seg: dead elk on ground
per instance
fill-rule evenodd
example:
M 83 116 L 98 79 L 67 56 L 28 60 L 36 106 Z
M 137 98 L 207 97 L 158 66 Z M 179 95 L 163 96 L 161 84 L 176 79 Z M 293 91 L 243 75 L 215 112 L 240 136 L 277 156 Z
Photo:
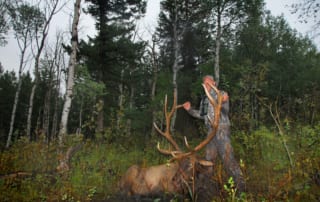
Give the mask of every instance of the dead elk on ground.
M 182 151 L 171 135 L 170 126 L 171 119 L 176 110 L 183 105 L 177 105 L 177 99 L 175 95 L 174 98 L 173 105 L 170 111 L 167 110 L 167 96 L 165 99 L 164 110 L 166 121 L 166 126 L 165 131 L 161 131 L 158 126 L 154 123 L 154 126 L 159 133 L 171 144 L 174 150 L 164 149 L 160 148 L 159 143 L 157 148 L 160 153 L 167 155 L 171 155 L 171 158 L 168 163 L 145 168 L 134 165 L 130 167 L 122 177 L 119 183 L 120 192 L 129 195 L 155 195 L 163 193 L 169 193 L 174 194 L 176 193 L 183 194 L 187 191 L 194 196 L 196 190 L 196 184 L 197 186 L 196 177 L 201 171 L 196 168 L 203 167 L 201 168 L 212 166 L 212 162 L 204 160 L 197 155 L 197 153 L 208 144 L 215 135 L 218 128 L 222 101 L 222 96 L 215 86 L 210 86 L 217 93 L 217 99 L 214 99 L 204 86 L 204 88 L 210 102 L 214 108 L 214 120 L 210 120 L 213 129 L 211 133 L 201 142 L 197 146 L 193 148 L 189 145 L 187 139 L 184 138 L 187 151 Z

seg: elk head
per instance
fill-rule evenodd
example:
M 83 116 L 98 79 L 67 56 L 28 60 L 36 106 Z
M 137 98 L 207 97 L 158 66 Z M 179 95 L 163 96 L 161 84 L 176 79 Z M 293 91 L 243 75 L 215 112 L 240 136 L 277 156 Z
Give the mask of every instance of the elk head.
M 166 122 L 166 127 L 164 131 L 160 130 L 158 126 L 154 123 L 155 129 L 172 145 L 173 149 L 165 149 L 161 148 L 158 142 L 157 148 L 160 153 L 171 156 L 169 163 L 146 168 L 142 168 L 136 165 L 130 167 L 120 181 L 120 190 L 130 195 L 143 195 L 165 193 L 180 193 L 187 189 L 192 190 L 192 194 L 194 195 L 195 189 L 195 176 L 197 171 L 196 167 L 197 165 L 208 166 L 212 166 L 212 162 L 204 160 L 197 155 L 198 152 L 210 142 L 215 135 L 218 128 L 221 108 L 222 100 L 222 96 L 216 87 L 211 85 L 211 88 L 217 93 L 217 99 L 213 98 L 209 91 L 203 86 L 205 91 L 211 104 L 214 108 L 214 120 L 210 120 L 213 129 L 207 137 L 195 147 L 191 147 L 188 142 L 185 136 L 184 140 L 186 151 L 183 151 L 178 145 L 171 135 L 170 126 L 171 120 L 173 115 L 178 108 L 182 107 L 182 105 L 177 105 L 177 99 L 175 93 L 172 107 L 170 111 L 168 111 L 167 104 L 167 95 L 165 98 L 164 110 Z

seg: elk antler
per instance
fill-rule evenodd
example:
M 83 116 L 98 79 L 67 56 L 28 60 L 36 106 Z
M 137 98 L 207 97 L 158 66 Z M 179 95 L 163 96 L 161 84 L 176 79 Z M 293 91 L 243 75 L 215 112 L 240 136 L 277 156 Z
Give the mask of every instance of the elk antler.
M 217 100 L 214 99 L 210 93 L 206 88 L 204 84 L 202 84 L 202 85 L 209 100 L 211 105 L 214 107 L 214 120 L 211 120 L 209 116 L 208 117 L 210 121 L 212 127 L 212 131 L 208 135 L 206 139 L 196 146 L 193 150 L 193 152 L 196 152 L 200 150 L 205 146 L 212 140 L 216 133 L 219 125 L 220 117 L 222 102 L 222 96 L 220 92 L 214 85 L 210 84 L 209 84 L 212 89 L 216 92 L 217 96 Z
M 222 96 L 218 89 L 214 86 L 210 84 L 210 87 L 215 91 L 217 95 L 217 99 L 213 98 L 209 91 L 208 91 L 204 85 L 205 84 L 202 84 L 210 103 L 214 108 L 214 120 L 211 120 L 208 115 L 212 128 L 212 131 L 208 135 L 206 139 L 199 143 L 196 147 L 192 148 L 190 146 L 185 136 L 184 138 L 186 147 L 187 147 L 189 151 L 187 152 L 183 152 L 178 145 L 174 140 L 171 135 L 170 130 L 170 125 L 171 119 L 174 113 L 178 108 L 182 107 L 182 105 L 177 105 L 176 96 L 176 94 L 174 94 L 174 98 L 173 105 L 170 112 L 167 111 L 167 96 L 165 96 L 165 102 L 164 109 L 166 121 L 166 128 L 164 132 L 160 130 L 158 126 L 154 123 L 154 126 L 158 132 L 168 140 L 173 146 L 175 150 L 176 151 L 168 150 L 167 150 L 160 148 L 160 144 L 158 142 L 157 148 L 161 153 L 169 155 L 172 155 L 173 157 L 171 161 L 187 157 L 197 152 L 203 148 L 205 146 L 212 140 L 216 133 L 219 125 L 221 108 L 222 104 Z
M 174 95 L 174 99 L 172 107 L 170 111 L 171 112 L 168 112 L 167 107 L 167 94 L 165 97 L 164 110 L 166 122 L 166 128 L 164 132 L 160 130 L 158 126 L 154 122 L 154 126 L 157 131 L 163 136 L 172 144 L 176 151 L 172 151 L 161 149 L 159 144 L 158 142 L 157 148 L 161 153 L 171 155 L 169 154 L 173 155 L 177 153 L 181 153 L 182 152 L 180 148 L 176 142 L 174 140 L 171 135 L 170 130 L 170 125 L 171 119 L 173 115 L 177 108 L 180 108 L 182 105 L 177 106 L 177 100 L 175 92 Z

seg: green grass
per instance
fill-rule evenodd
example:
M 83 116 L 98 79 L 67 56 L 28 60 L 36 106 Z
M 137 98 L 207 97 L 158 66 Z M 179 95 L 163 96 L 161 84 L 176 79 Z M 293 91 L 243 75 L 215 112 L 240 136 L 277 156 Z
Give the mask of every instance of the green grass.
M 41 141 L 30 143 L 23 138 L 14 143 L 13 147 L 0 153 L 0 201 L 90 201 L 94 199 L 106 199 L 118 192 L 117 185 L 121 176 L 131 165 L 136 164 L 146 167 L 166 162 L 168 158 L 162 155 L 155 149 L 157 138 L 153 139 L 151 143 L 143 144 L 134 135 L 126 141 L 116 141 L 109 143 L 101 139 L 85 141 L 81 148 L 72 158 L 70 171 L 61 175 L 54 171 L 60 159 L 57 145 L 54 141 L 48 146 Z M 319 128 L 303 127 L 290 132 L 286 136 L 295 164 L 293 169 L 290 168 L 289 163 L 279 137 L 271 130 L 262 128 L 251 134 L 234 132 L 232 141 L 237 159 L 241 159 L 241 167 L 245 174 L 248 192 L 239 199 L 229 195 L 223 188 L 225 184 L 221 184 L 221 195 L 216 197 L 218 202 L 222 196 L 233 201 L 316 201 L 320 196 L 320 187 L 315 182 L 316 175 L 319 170 L 320 154 L 319 145 L 316 141 L 319 134 Z M 227 183 L 228 179 L 220 164 L 216 166 L 214 179 L 223 178 L 223 183 Z M 66 139 L 65 151 L 72 145 L 80 144 L 81 138 L 71 135 Z M 7 177 L 8 173 L 15 173 L 19 171 L 23 171 L 31 174 L 31 176 Z M 190 144 L 193 145 L 200 141 L 199 139 L 190 140 Z

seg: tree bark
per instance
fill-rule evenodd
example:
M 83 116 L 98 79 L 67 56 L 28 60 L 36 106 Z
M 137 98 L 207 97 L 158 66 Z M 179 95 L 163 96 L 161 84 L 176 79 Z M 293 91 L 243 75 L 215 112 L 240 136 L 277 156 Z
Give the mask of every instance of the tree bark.
M 69 66 L 67 84 L 65 101 L 64 104 L 62 114 L 60 125 L 59 137 L 59 142 L 60 146 L 63 145 L 63 139 L 67 132 L 67 128 L 68 118 L 70 110 L 72 99 L 73 94 L 74 78 L 75 68 L 76 64 L 76 60 L 78 45 L 78 26 L 80 14 L 80 10 L 81 0 L 76 0 L 75 4 L 74 5 L 74 13 L 72 27 L 71 42 L 72 50 L 69 61 Z
M 159 69 L 157 55 L 155 48 L 156 44 L 156 39 L 154 35 L 153 39 L 153 43 L 151 49 L 152 66 L 153 72 L 152 70 L 153 76 L 151 87 L 151 99 L 153 105 L 154 103 L 156 90 L 158 75 L 158 71 Z M 151 128 L 152 128 L 151 132 L 151 136 L 153 136 L 154 135 L 156 131 L 153 125 L 156 121 L 156 111 L 154 107 L 152 107 L 152 124 Z
M 155 93 L 157 81 L 157 73 L 154 73 L 153 78 L 151 92 L 151 100 L 154 105 L 153 101 L 154 103 L 155 97 Z M 151 129 L 152 127 L 151 134 L 152 135 L 154 135 L 156 131 L 153 125 L 153 123 L 157 122 L 156 121 L 157 113 L 156 114 L 156 110 L 153 106 L 152 108 L 152 124 Z
M 42 125 L 43 131 L 45 135 L 45 139 L 46 143 L 49 143 L 51 136 L 49 131 L 50 121 L 51 107 L 52 89 L 54 84 L 53 79 L 53 74 L 54 63 L 52 62 L 50 62 L 49 67 L 49 79 L 48 90 L 45 95 L 44 107 L 43 114 L 43 120 Z
M 117 112 L 116 111 L 117 117 L 117 122 L 116 127 L 117 131 L 120 131 L 121 127 L 121 122 L 123 117 L 123 113 L 124 107 L 123 108 L 124 100 L 124 86 L 123 82 L 124 78 L 124 70 L 121 71 L 121 76 L 120 80 L 119 89 L 120 94 L 118 98 L 118 106 L 119 108 Z
M 53 114 L 52 122 L 51 135 L 52 138 L 57 138 L 57 134 L 58 116 L 58 107 L 59 101 L 60 83 L 61 79 L 60 78 L 61 74 L 60 65 L 60 61 L 56 63 L 57 73 L 55 87 L 55 96 Z
M 55 89 L 53 97 L 55 97 L 54 101 L 54 105 L 52 123 L 51 134 L 51 138 L 57 138 L 58 120 L 58 110 L 59 98 L 61 75 L 61 70 L 60 66 L 65 66 L 63 50 L 61 46 L 58 46 L 59 43 L 60 45 L 62 39 L 62 35 L 58 34 L 57 37 L 56 47 L 55 56 L 56 60 L 55 58 L 56 76 Z
M 131 84 L 130 95 L 129 107 L 129 111 L 133 110 L 134 102 L 135 92 L 135 88 L 133 84 Z M 131 127 L 132 121 L 130 117 L 128 120 L 127 118 L 126 131 L 126 135 L 131 136 Z
M 17 90 L 15 96 L 13 108 L 11 116 L 10 127 L 8 137 L 6 144 L 6 148 L 9 148 L 10 147 L 13 131 L 14 124 L 15 120 L 16 111 L 19 99 L 20 91 L 21 91 L 21 87 L 22 83 L 20 73 L 19 74 L 18 85 Z
M 177 3 L 175 0 L 175 14 L 173 26 L 173 32 L 174 54 L 174 63 L 172 68 L 173 72 L 173 78 L 172 82 L 174 91 L 174 97 L 175 95 L 178 100 L 178 87 L 177 80 L 178 72 L 181 68 L 181 66 L 179 66 L 179 44 L 178 25 L 178 16 Z M 176 118 L 176 110 L 172 118 L 171 125 L 171 130 L 174 131 Z
M 82 132 L 82 121 L 83 107 L 83 98 L 82 96 L 80 105 L 79 118 L 79 124 L 78 128 L 76 132 L 77 135 L 80 135 Z
M 35 58 L 35 70 L 34 68 L 35 75 L 34 84 L 33 84 L 31 92 L 29 101 L 29 105 L 27 121 L 27 135 L 30 141 L 31 139 L 31 132 L 33 105 L 34 98 L 39 79 L 39 68 L 40 58 L 49 30 L 49 26 L 52 19 L 55 14 L 56 14 L 57 6 L 59 2 L 58 0 L 54 0 L 53 3 L 52 7 L 44 24 L 44 27 L 42 31 L 42 35 L 40 43 L 39 42 L 37 37 L 35 37 L 35 39 L 37 43 L 37 52 Z M 46 6 L 50 7 L 48 2 L 47 1 L 48 5 Z
M 104 127 L 104 109 L 103 111 L 104 105 L 104 101 L 102 97 L 98 100 L 98 103 L 96 105 L 97 114 L 96 125 L 96 131 L 94 132 L 103 133 Z
M 19 66 L 18 81 L 17 91 L 16 92 L 13 106 L 10 123 L 10 127 L 6 144 L 6 148 L 8 148 L 10 147 L 13 131 L 14 124 L 15 120 L 16 111 L 19 100 L 20 93 L 22 84 L 22 80 L 21 79 L 24 63 L 24 59 L 26 50 L 28 45 L 27 44 L 27 38 L 25 38 L 23 42 L 23 46 L 19 46 L 21 50 L 20 62 Z M 19 45 L 19 40 L 18 43 Z
M 219 67 L 220 60 L 220 56 L 221 38 L 221 19 L 221 15 L 220 8 L 218 8 L 217 19 L 217 30 L 215 46 L 215 54 L 214 67 L 214 71 L 216 86 L 218 87 L 220 80 L 220 65 Z

